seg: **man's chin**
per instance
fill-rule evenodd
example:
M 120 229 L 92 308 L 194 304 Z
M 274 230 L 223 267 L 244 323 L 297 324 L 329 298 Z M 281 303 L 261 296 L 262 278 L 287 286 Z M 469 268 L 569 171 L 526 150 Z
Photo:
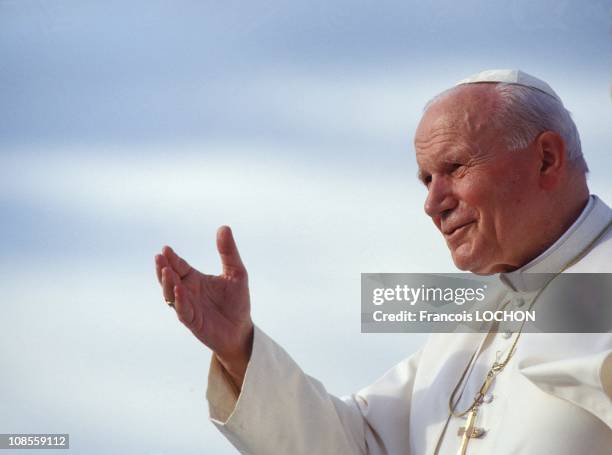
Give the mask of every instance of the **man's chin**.
M 460 260 L 454 260 L 454 263 L 457 268 L 462 271 L 467 272 L 477 273 L 478 272 L 474 271 L 470 264 L 466 264 L 466 263 Z
M 462 271 L 469 272 L 479 275 L 489 275 L 493 273 L 489 271 L 487 266 L 473 253 L 471 251 L 467 255 L 465 251 L 461 251 L 461 245 L 460 247 L 451 252 L 452 258 L 455 265 L 458 269 Z
M 492 275 L 500 272 L 494 269 L 488 264 L 482 264 L 482 262 L 474 260 L 470 258 L 462 257 L 455 257 L 453 254 L 453 261 L 455 265 L 459 270 L 472 273 L 476 275 Z
M 451 252 L 452 258 L 455 265 L 459 270 L 464 271 L 471 271 L 471 267 L 470 266 L 472 265 L 470 260 L 464 256 L 456 254 L 453 252 Z

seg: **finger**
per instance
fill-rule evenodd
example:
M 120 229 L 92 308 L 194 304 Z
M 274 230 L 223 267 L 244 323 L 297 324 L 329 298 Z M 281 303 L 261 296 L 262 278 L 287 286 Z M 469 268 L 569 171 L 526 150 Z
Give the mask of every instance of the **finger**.
M 155 256 L 155 265 L 157 278 L 159 283 L 161 284 L 162 282 L 162 271 L 163 267 L 168 266 L 168 263 L 166 259 L 163 255 L 159 254 Z
M 181 278 L 185 277 L 192 269 L 190 265 L 182 258 L 175 253 L 172 248 L 168 246 L 164 246 L 162 249 L 162 254 L 167 260 L 169 264 L 179 276 Z
M 241 260 L 230 226 L 221 226 L 217 232 L 217 248 L 221 258 L 223 269 L 223 275 L 240 276 L 246 275 L 246 270 Z
M 182 284 L 178 284 L 173 288 L 175 307 L 176 311 L 180 321 L 188 327 L 192 325 L 195 319 L 195 312 L 193 307 L 187 296 L 186 290 Z
M 174 286 L 180 283 L 180 279 L 174 270 L 170 267 L 167 266 L 162 269 L 162 287 L 164 299 L 168 302 L 174 302 L 175 299 L 174 294 Z

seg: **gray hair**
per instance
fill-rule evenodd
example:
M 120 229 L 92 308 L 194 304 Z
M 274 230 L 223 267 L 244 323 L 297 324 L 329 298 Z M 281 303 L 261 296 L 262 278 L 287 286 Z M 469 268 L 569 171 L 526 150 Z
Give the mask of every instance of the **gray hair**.
M 512 151 L 526 148 L 539 134 L 545 131 L 553 131 L 559 134 L 564 141 L 568 160 L 582 172 L 587 173 L 588 167 L 581 150 L 581 144 L 578 131 L 569 111 L 564 107 L 561 101 L 537 89 L 512 83 L 495 83 L 495 90 L 501 100 L 500 106 L 494 114 L 492 120 L 496 126 L 505 131 L 505 138 L 506 146 Z M 433 104 L 449 95 L 463 85 L 459 85 L 443 92 L 435 97 L 426 104 L 424 112 Z

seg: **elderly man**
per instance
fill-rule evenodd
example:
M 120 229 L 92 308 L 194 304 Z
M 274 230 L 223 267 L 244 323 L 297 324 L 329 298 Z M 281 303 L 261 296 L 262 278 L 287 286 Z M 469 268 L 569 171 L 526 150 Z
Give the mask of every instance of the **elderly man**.
M 353 395 L 340 399 L 328 394 L 321 383 L 303 373 L 286 352 L 251 322 L 247 273 L 228 227 L 221 228 L 216 239 L 224 270 L 220 277 L 200 274 L 167 246 L 156 258 L 156 268 L 166 302 L 174 306 L 180 320 L 213 352 L 207 396 L 212 420 L 241 453 L 258 454 L 493 454 L 609 454 L 612 446 L 612 338 L 611 334 L 475 333 L 434 334 L 420 351 L 391 369 L 377 382 Z M 527 285 L 525 275 L 531 272 L 606 272 L 612 255 L 611 226 L 612 210 L 588 191 L 578 132 L 561 100 L 547 84 L 518 70 L 492 70 L 477 74 L 434 98 L 427 106 L 414 138 L 420 178 L 428 191 L 424 209 L 444 237 L 457 268 L 484 275 L 497 274 L 506 288 L 504 299 L 510 300 Z

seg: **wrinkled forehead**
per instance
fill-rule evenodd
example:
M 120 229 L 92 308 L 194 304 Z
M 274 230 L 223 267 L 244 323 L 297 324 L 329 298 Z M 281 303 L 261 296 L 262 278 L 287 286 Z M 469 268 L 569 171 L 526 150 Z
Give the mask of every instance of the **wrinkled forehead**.
M 423 115 L 415 133 L 415 145 L 417 149 L 427 144 L 436 138 L 449 134 L 458 136 L 467 141 L 474 141 L 485 140 L 495 133 L 492 129 L 492 117 L 499 105 L 499 97 L 495 90 L 495 84 L 483 83 L 455 87 L 434 99 L 428 106 Z

